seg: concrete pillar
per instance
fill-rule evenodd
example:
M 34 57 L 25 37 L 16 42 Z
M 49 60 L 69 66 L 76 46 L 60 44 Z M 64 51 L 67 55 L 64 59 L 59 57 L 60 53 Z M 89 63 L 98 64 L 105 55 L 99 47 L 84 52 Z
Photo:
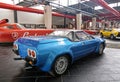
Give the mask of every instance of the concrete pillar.
M 101 24 L 103 30 L 105 27 L 105 20 L 103 18 L 102 22 L 102 26 Z
M 99 22 L 99 28 L 102 29 L 102 24 L 103 23 Z
M 17 23 L 18 23 L 17 11 L 15 9 L 14 11 L 14 22 Z
M 117 22 L 117 28 L 119 28 L 119 22 Z
M 115 28 L 115 25 L 116 21 L 112 21 L 112 28 Z
M 66 28 L 66 17 L 64 17 L 64 28 Z
M 116 22 L 115 27 L 116 28 L 118 28 L 118 22 Z
M 45 26 L 47 29 L 51 29 L 52 27 L 52 7 L 48 5 L 47 4 L 44 8 L 44 20 Z
M 76 24 L 77 30 L 81 30 L 82 26 L 82 14 L 80 13 L 76 15 Z
M 96 29 L 96 17 L 93 17 L 92 20 L 92 29 Z
M 108 21 L 108 28 L 112 27 L 111 26 L 111 21 Z
M 120 23 L 118 23 L 118 28 L 120 28 Z

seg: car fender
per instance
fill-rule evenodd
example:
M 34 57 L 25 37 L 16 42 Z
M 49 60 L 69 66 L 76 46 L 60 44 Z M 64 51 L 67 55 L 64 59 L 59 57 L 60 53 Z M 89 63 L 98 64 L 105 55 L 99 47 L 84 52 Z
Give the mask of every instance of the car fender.
M 112 35 L 116 36 L 118 35 L 118 31 L 113 30 L 111 34 L 114 34 Z
M 106 45 L 105 40 L 102 38 L 97 38 L 98 42 L 99 42 L 95 51 L 96 54 L 99 50 L 100 44 L 103 44 L 105 48 Z
M 48 58 L 45 63 L 44 66 L 42 66 L 41 70 L 48 72 L 51 70 L 54 63 L 56 59 L 60 56 L 65 55 L 69 55 L 67 56 L 71 57 L 71 63 L 73 62 L 72 58 L 73 60 L 73 56 L 71 52 L 72 51 L 66 50 L 68 51 L 64 51 L 59 53 L 51 52 L 48 57 Z

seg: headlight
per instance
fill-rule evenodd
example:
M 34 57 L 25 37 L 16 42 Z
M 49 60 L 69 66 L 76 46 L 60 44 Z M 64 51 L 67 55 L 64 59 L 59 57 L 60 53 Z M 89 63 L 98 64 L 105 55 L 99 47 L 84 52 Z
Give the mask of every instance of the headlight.
M 28 49 L 27 52 L 28 52 L 28 56 L 33 57 L 31 58 L 36 58 L 36 52 L 34 50 Z

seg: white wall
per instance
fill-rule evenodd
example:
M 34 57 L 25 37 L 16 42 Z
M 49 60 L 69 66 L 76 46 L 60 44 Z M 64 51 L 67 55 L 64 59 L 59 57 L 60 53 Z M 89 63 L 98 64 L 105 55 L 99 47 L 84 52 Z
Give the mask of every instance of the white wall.
M 43 15 L 43 14 L 30 13 L 28 12 L 17 11 L 18 21 L 18 23 L 29 24 L 44 24 Z
M 29 24 L 44 24 L 43 14 L 31 13 L 27 12 L 17 11 L 18 19 L 18 23 Z M 0 20 L 5 19 L 9 19 L 9 23 L 14 23 L 14 11 L 12 10 L 4 9 L 0 8 L 0 13 L 1 11 L 0 16 Z
M 0 0 L 0 2 L 11 4 L 13 4 L 13 1 L 11 0 Z
M 1 0 L 0 1 L 1 2 L 9 4 L 16 4 L 20 1 L 20 2 L 24 0 Z
M 25 24 L 44 24 L 44 14 L 31 13 L 29 12 L 17 11 L 18 23 Z M 13 10 L 5 9 L 0 8 L 0 13 L 1 11 L 0 16 L 0 20 L 3 19 L 7 18 L 7 20 L 8 18 L 10 22 L 8 23 L 14 23 L 14 11 Z M 57 25 L 64 25 L 64 18 L 63 17 L 59 17 L 53 16 L 52 19 L 52 24 Z M 11 4 L 13 4 L 12 0 L 0 0 L 0 2 Z M 41 9 L 42 9 L 42 11 L 44 6 L 42 6 L 36 5 L 38 6 L 34 6 L 31 8 Z M 69 22 L 73 19 L 67 19 L 67 25 Z M 19 1 L 17 0 L 16 0 L 14 1 Z
M 4 9 L 0 8 L 0 13 L 1 11 L 0 16 L 0 20 L 8 18 L 6 19 L 9 19 L 9 23 L 14 23 L 14 12 L 12 10 Z
M 17 11 L 18 21 L 18 23 L 27 24 L 44 24 L 44 19 L 43 16 L 44 18 L 43 14 L 31 13 L 27 12 Z M 14 23 L 14 11 L 12 10 L 4 9 L 0 8 L 0 13 L 1 11 L 0 16 L 0 20 L 5 19 L 5 18 L 9 19 L 9 23 Z M 63 17 L 59 17 L 53 16 L 52 19 L 52 24 L 57 25 L 64 25 L 64 18 Z M 71 20 L 72 22 L 72 19 L 68 19 L 67 17 L 67 25 Z
M 17 18 L 18 16 L 18 23 L 29 24 L 44 24 L 43 14 L 32 13 L 28 12 L 17 11 L 17 16 L 18 14 Z M 8 23 L 14 23 L 14 11 L 12 10 L 0 8 L 0 13 L 1 11 L 0 16 L 0 20 L 5 18 L 9 19 L 10 22 Z M 22 0 L 14 0 L 14 2 L 11 0 L 0 0 L 0 2 L 6 3 L 9 4 L 15 4 L 19 2 L 20 1 L 24 1 Z M 42 6 L 37 5 L 39 6 L 35 6 L 31 7 L 34 8 L 39 9 L 40 8 L 41 10 Z

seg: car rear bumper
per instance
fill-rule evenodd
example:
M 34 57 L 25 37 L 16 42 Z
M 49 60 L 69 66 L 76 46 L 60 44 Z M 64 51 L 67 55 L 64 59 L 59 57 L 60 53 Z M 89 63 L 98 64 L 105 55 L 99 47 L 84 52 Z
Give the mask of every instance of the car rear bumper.
M 21 59 L 19 60 L 24 60 L 30 64 L 31 65 L 37 64 L 35 63 L 37 62 L 36 58 L 32 58 L 32 57 L 27 56 L 24 58 L 14 58 L 15 60 L 19 59 L 17 60 Z M 18 55 L 19 55 L 19 54 L 18 50 L 14 50 L 13 48 L 13 52 Z
M 35 65 L 37 61 L 36 58 L 34 58 L 27 56 L 25 59 L 26 63 L 27 62 L 31 65 Z

